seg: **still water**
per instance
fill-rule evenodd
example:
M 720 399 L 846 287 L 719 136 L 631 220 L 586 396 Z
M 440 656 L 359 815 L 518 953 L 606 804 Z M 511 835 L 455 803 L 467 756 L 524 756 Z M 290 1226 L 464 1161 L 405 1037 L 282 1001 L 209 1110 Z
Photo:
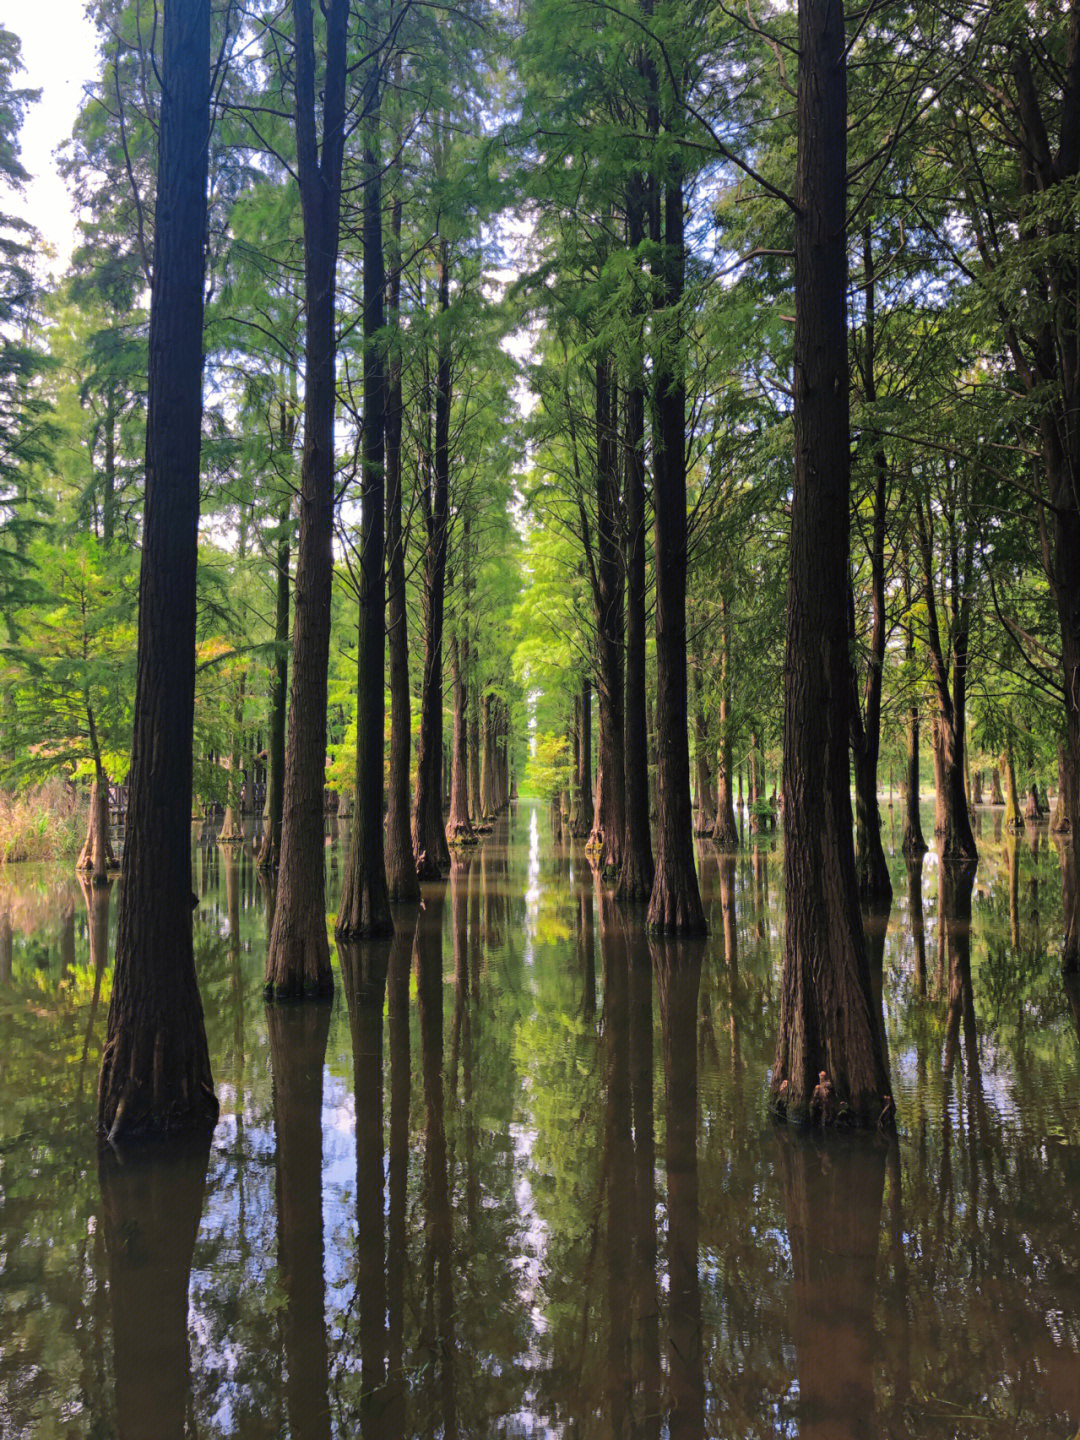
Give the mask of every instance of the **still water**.
M 699 866 L 712 937 L 701 945 L 650 944 L 641 920 L 614 907 L 577 846 L 554 845 L 545 815 L 523 804 L 400 924 L 396 940 L 343 953 L 332 1005 L 268 1008 L 261 997 L 269 896 L 247 850 L 227 851 L 196 829 L 197 958 L 222 1117 L 211 1145 L 140 1157 L 98 1156 L 93 1099 L 108 1000 L 115 896 L 85 893 L 67 869 L 0 870 L 0 1437 L 172 1437 L 531 1436 L 1074 1437 L 1080 1425 L 1080 1002 L 1063 988 L 1056 961 L 1061 925 L 1059 855 L 1043 827 L 1003 837 L 999 812 L 980 816 L 978 874 L 946 875 L 934 856 L 908 867 L 887 811 L 894 891 L 891 915 L 867 921 L 883 980 L 899 1141 L 803 1138 L 769 1122 L 764 1104 L 775 1036 L 783 910 L 778 842 L 768 836 L 727 860 L 705 845 Z M 340 884 L 341 845 L 326 846 L 331 898 Z

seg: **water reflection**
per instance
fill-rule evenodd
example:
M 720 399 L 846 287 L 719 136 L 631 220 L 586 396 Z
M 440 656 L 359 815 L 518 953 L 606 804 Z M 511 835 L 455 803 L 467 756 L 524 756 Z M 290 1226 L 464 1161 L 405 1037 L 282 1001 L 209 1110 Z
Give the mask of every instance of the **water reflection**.
M 572 837 L 556 851 L 543 814 L 523 808 L 398 920 L 393 942 L 343 951 L 332 1005 L 266 1008 L 260 988 L 271 896 L 246 847 L 219 848 L 212 829 L 195 852 L 197 958 L 223 1115 L 210 1156 L 191 1178 L 97 1174 L 92 1092 L 108 995 L 111 897 L 50 873 L 0 883 L 5 980 L 0 993 L 0 1431 L 93 1439 L 128 1432 L 144 1409 L 154 1435 L 343 1436 L 719 1436 L 956 1437 L 1074 1435 L 1080 1408 L 1080 989 L 1060 983 L 1060 855 L 1044 834 L 985 840 L 978 870 L 892 856 L 896 909 L 865 921 L 873 966 L 880 978 L 901 1130 L 897 1145 L 823 1146 L 769 1125 L 762 1105 L 774 1043 L 783 913 L 778 842 L 725 858 L 701 846 L 701 886 L 713 933 L 695 949 L 649 939 L 637 913 L 619 907 Z M 156 1318 L 148 1313 L 154 1291 L 168 1299 Z
M 297 1005 L 274 1003 L 265 1006 L 273 1079 L 273 1108 L 276 1154 L 278 1269 L 285 1302 L 283 1322 L 286 1406 L 291 1440 L 323 1440 L 331 1434 L 328 1395 L 328 1350 L 325 1321 L 324 1231 L 322 1205 L 323 1132 L 322 1127 L 323 1072 L 331 1015 L 329 1004 L 320 1002 Z
M 888 1145 L 882 1138 L 850 1137 L 827 1145 L 788 1126 L 774 1127 L 792 1269 L 792 1323 L 797 1359 L 799 1433 L 802 1440 L 867 1440 L 878 1433 L 873 1369 L 875 1284 Z
M 202 1213 L 210 1143 L 206 1138 L 167 1145 L 145 1145 L 120 1157 L 104 1146 L 99 1165 L 101 1219 L 107 1255 L 114 1359 L 116 1434 L 123 1440 L 184 1440 L 191 1397 L 191 1366 L 188 1332 L 188 1295 L 194 1247 Z

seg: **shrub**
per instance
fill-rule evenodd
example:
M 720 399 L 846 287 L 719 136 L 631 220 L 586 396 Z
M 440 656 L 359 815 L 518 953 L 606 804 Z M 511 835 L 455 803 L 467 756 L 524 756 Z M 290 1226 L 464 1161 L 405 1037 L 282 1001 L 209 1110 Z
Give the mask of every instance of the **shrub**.
M 35 788 L 15 793 L 0 794 L 0 863 L 59 860 L 77 854 L 85 837 L 87 822 L 88 796 L 73 793 L 61 779 L 55 779 Z

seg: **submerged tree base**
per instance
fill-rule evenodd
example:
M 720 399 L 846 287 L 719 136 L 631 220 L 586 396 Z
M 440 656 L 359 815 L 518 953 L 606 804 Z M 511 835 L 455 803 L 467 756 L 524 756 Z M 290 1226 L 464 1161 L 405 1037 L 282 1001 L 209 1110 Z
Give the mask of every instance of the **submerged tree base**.
M 205 1039 L 200 1028 L 197 1038 L 182 1018 L 171 1014 L 154 1027 L 123 1026 L 105 1045 L 99 1082 L 99 1127 L 110 1144 L 171 1135 L 214 1131 L 220 1110 L 214 1090 Z

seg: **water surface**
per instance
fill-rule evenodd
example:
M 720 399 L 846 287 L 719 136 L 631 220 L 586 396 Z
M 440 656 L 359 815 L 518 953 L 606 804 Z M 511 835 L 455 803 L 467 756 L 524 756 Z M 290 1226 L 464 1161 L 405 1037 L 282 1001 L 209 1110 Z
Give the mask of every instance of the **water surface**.
M 1006 838 L 993 811 L 980 816 L 977 873 L 905 863 L 887 811 L 894 899 L 890 915 L 866 920 L 883 984 L 899 1141 L 806 1138 L 771 1124 L 764 1108 L 776 1027 L 783 906 L 778 840 L 767 836 L 727 860 L 705 845 L 699 867 L 712 936 L 700 945 L 649 942 L 640 914 L 615 907 L 578 846 L 553 844 L 545 815 L 523 804 L 400 924 L 395 941 L 339 954 L 333 1004 L 268 1008 L 261 997 L 269 897 L 249 852 L 224 849 L 196 828 L 197 959 L 222 1118 L 211 1144 L 137 1156 L 100 1155 L 93 1128 L 96 1076 L 108 1002 L 115 894 L 85 892 L 65 868 L 0 870 L 0 1436 L 140 1437 L 535 1436 L 1073 1437 L 1080 1427 L 1080 1000 L 1064 988 L 1056 965 L 1061 929 L 1059 854 L 1043 826 Z M 341 845 L 328 838 L 329 895 L 340 887 Z

